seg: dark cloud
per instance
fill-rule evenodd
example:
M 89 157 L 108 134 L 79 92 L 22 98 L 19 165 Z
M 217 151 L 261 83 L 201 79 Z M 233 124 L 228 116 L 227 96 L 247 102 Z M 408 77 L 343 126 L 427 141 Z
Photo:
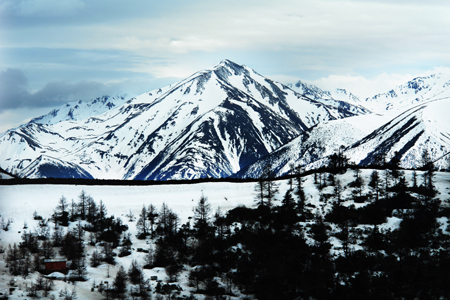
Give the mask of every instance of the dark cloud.
M 127 94 L 131 97 L 158 88 L 168 85 L 178 80 L 178 78 L 142 79 L 127 79 L 110 84 L 106 84 L 94 81 L 83 81 L 75 83 L 71 83 L 66 81 L 53 81 L 44 85 L 44 87 L 36 91 L 30 91 L 28 85 L 28 79 L 25 73 L 19 69 L 8 69 L 5 71 L 0 71 L 0 110 L 27 108 L 49 108 L 62 105 L 68 102 L 76 100 L 87 100 L 106 95 Z
M 26 74 L 18 69 L 8 69 L 0 72 L 0 109 L 11 109 L 27 107 L 50 107 L 63 104 L 69 101 L 81 99 L 88 99 L 97 97 L 106 94 L 115 88 L 101 83 L 90 81 L 84 81 L 77 83 L 70 83 L 62 81 L 48 83 L 41 89 L 35 92 L 28 91 L 28 82 Z
M 26 75 L 21 71 L 17 69 L 8 69 L 5 71 L 0 72 L 0 109 L 9 108 L 20 107 L 23 102 L 30 97 L 27 87 L 28 81 Z

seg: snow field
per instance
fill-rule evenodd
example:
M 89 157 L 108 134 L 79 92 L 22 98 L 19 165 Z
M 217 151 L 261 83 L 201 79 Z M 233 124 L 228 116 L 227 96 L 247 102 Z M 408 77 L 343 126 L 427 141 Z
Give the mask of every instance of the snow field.
M 226 211 L 239 205 L 254 206 L 254 183 L 203 183 L 187 185 L 125 186 L 38 185 L 0 186 L 0 218 L 12 221 L 9 231 L 0 231 L 0 246 L 6 249 L 9 244 L 20 243 L 25 221 L 30 232 L 39 226 L 33 218 L 34 211 L 46 219 L 52 214 L 60 198 L 63 194 L 70 204 L 72 199 L 77 202 L 79 193 L 83 190 L 94 199 L 97 204 L 102 200 L 107 209 L 107 214 L 121 218 L 124 224 L 128 225 L 132 241 L 132 254 L 125 257 L 116 257 L 116 267 L 103 264 L 96 268 L 89 267 L 89 260 L 95 247 L 86 244 L 87 282 L 77 282 L 74 286 L 61 280 L 55 280 L 53 293 L 58 299 L 60 290 L 75 290 L 79 299 L 104 299 L 97 290 L 91 292 L 92 285 L 107 281 L 111 285 L 120 265 L 127 271 L 134 259 L 142 266 L 146 253 L 134 251 L 138 248 L 147 249 L 155 246 L 148 240 L 137 240 L 136 221 L 129 222 L 127 215 L 131 211 L 137 219 L 143 205 L 153 204 L 159 209 L 164 202 L 180 217 L 180 224 L 186 223 L 193 214 L 192 210 L 202 194 L 206 196 L 214 211 L 220 206 L 222 210 Z M 10 276 L 5 266 L 5 253 L 0 255 L 0 290 L 9 289 L 10 278 L 16 279 L 16 290 L 9 299 L 26 299 L 25 286 L 35 282 L 37 274 L 33 273 L 25 279 Z M 322 214 L 330 210 L 335 200 L 331 198 L 327 203 L 320 201 L 320 193 L 315 184 L 313 175 L 305 176 L 303 185 L 308 204 L 313 206 L 312 212 Z M 437 197 L 443 202 L 450 200 L 450 173 L 436 172 L 435 184 L 440 193 Z M 350 197 L 351 189 L 346 187 L 354 178 L 352 169 L 345 173 L 337 176 L 345 190 L 342 195 L 344 199 Z M 189 295 L 191 289 L 188 285 L 188 270 L 183 270 L 180 274 L 178 283 L 183 289 L 182 294 Z M 163 267 L 144 271 L 145 277 L 156 276 L 164 282 L 168 279 Z M 378 227 L 381 229 L 397 229 L 403 219 L 395 217 L 389 217 L 386 222 Z M 333 255 L 341 255 L 342 247 L 340 240 L 330 236 L 329 242 L 334 246 L 331 250 Z M 361 170 L 365 186 L 363 193 L 369 193 L 368 183 L 373 170 Z M 289 187 L 287 180 L 281 180 L 278 197 L 280 201 Z M 442 230 L 446 232 L 448 219 L 443 217 L 438 220 Z M 343 205 L 363 206 L 368 203 L 355 203 L 351 200 L 345 200 Z M 411 183 L 412 171 L 405 171 L 406 180 Z M 321 192 L 331 194 L 334 187 L 325 187 Z M 356 250 L 362 247 L 356 244 L 350 246 Z M 417 172 L 420 185 L 422 172 Z M 333 224 L 331 235 L 338 229 Z M 308 243 L 315 243 L 312 239 L 306 236 Z M 151 281 L 153 292 L 157 282 Z M 308 228 L 309 221 L 301 225 Z M 53 231 L 53 223 L 49 222 L 49 226 Z M 378 172 L 383 178 L 383 171 Z M 89 238 L 87 233 L 85 239 Z M 200 295 L 195 296 L 202 299 Z
M 49 218 L 56 207 L 59 200 L 63 194 L 70 204 L 72 199 L 77 203 L 79 194 L 83 190 L 94 199 L 97 204 L 102 200 L 106 206 L 108 215 L 113 215 L 122 219 L 123 223 L 129 226 L 128 232 L 132 234 L 133 249 L 141 248 L 148 249 L 151 245 L 148 240 L 139 240 L 135 237 L 137 233 L 136 222 L 129 222 L 127 215 L 131 211 L 137 219 L 143 205 L 153 204 L 159 209 L 164 202 L 180 217 L 180 224 L 186 223 L 189 216 L 193 216 L 192 210 L 203 193 L 207 197 L 214 211 L 220 206 L 223 211 L 233 208 L 239 205 L 252 206 L 254 202 L 253 189 L 254 183 L 203 183 L 188 185 L 129 186 L 88 186 L 66 185 L 38 185 L 0 186 L 0 215 L 5 220 L 13 220 L 8 231 L 0 231 L 0 246 L 6 249 L 9 244 L 20 243 L 25 222 L 28 226 L 27 231 L 34 231 L 38 226 L 38 222 L 32 218 L 35 211 L 45 218 Z M 103 264 L 96 268 L 89 267 L 90 255 L 96 248 L 86 244 L 86 262 L 89 281 L 76 283 L 75 290 L 79 299 L 104 299 L 97 291 L 91 293 L 91 288 L 94 283 L 98 284 L 102 281 L 107 281 L 111 284 L 121 264 L 127 271 L 134 259 L 142 266 L 146 253 L 133 251 L 131 255 L 122 258 L 116 257 L 117 266 L 109 266 L 110 279 L 107 277 L 108 271 L 108 264 Z M 0 281 L 0 290 L 9 288 L 8 283 L 11 277 L 7 273 L 4 260 L 6 253 L 0 255 L 1 276 Z M 146 278 L 157 276 L 159 280 L 168 280 L 164 268 L 155 268 L 151 270 L 143 270 Z M 53 293 L 58 297 L 59 291 L 66 287 L 70 292 L 75 286 L 56 279 Z M 17 276 L 17 286 L 23 288 L 36 280 L 38 274 L 33 274 L 26 279 Z M 188 296 L 188 272 L 184 271 L 180 274 L 178 282 Z M 26 292 L 16 291 L 9 299 L 23 299 L 22 295 L 26 296 Z M 152 281 L 152 290 L 156 289 L 156 281 Z M 53 229 L 53 223 L 49 222 L 49 227 Z M 282 185 L 284 190 L 287 185 Z

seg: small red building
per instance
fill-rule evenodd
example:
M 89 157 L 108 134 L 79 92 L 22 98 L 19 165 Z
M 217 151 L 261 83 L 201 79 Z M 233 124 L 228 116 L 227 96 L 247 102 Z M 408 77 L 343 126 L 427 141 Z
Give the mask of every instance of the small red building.
M 46 259 L 44 260 L 45 266 L 45 270 L 48 271 L 66 271 L 66 260 L 62 259 Z

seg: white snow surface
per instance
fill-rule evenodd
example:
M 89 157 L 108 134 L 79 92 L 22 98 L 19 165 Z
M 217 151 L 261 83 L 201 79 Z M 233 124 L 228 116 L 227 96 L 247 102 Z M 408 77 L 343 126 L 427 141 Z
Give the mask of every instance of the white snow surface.
M 108 215 L 113 215 L 122 219 L 123 223 L 129 226 L 129 231 L 132 235 L 133 249 L 141 248 L 148 249 L 153 245 L 146 240 L 139 240 L 135 237 L 137 233 L 136 222 L 129 222 L 126 216 L 130 211 L 137 217 L 143 205 L 153 204 L 159 209 L 165 202 L 180 218 L 180 224 L 186 223 L 189 216 L 193 216 L 193 207 L 197 205 L 198 200 L 202 194 L 206 196 L 213 209 L 219 207 L 225 211 L 242 204 L 251 208 L 254 204 L 254 183 L 204 183 L 185 185 L 122 186 L 45 185 L 0 185 L 0 217 L 4 220 L 12 220 L 10 231 L 0 231 L 0 244 L 4 249 L 10 244 L 20 242 L 24 224 L 28 225 L 28 231 L 32 231 L 38 227 L 38 221 L 33 220 L 33 215 L 35 211 L 46 219 L 53 213 L 59 199 L 63 194 L 70 202 L 73 198 L 76 202 L 82 189 L 98 203 L 101 199 L 106 206 Z M 66 288 L 70 291 L 75 290 L 78 295 L 78 299 L 105 299 L 97 291 L 91 292 L 92 284 L 107 281 L 111 284 L 119 267 L 123 266 L 127 271 L 133 259 L 142 264 L 145 253 L 133 251 L 131 255 L 116 259 L 116 266 L 110 266 L 103 264 L 96 268 L 88 267 L 87 282 L 77 282 L 75 286 L 60 280 L 55 280 L 54 295 L 58 298 L 59 291 Z M 7 273 L 4 259 L 6 254 L 0 254 L 0 291 L 9 288 L 8 284 L 11 278 L 15 279 L 17 287 L 9 299 L 22 299 L 26 298 L 25 285 L 29 285 L 37 279 L 37 273 L 33 273 L 25 279 L 21 277 L 12 277 Z M 312 213 L 323 214 L 331 209 L 334 199 L 325 203 L 320 200 L 319 191 L 313 183 L 313 175 L 304 178 L 304 190 L 307 196 L 307 202 L 313 205 Z M 450 192 L 450 173 L 437 172 L 435 179 L 436 188 L 440 191 L 438 198 L 442 201 L 448 200 Z M 183 288 L 183 294 L 188 295 L 193 290 L 188 285 L 188 271 L 181 271 L 178 284 Z M 146 277 L 157 276 L 159 280 L 168 280 L 164 268 L 155 268 L 150 270 L 143 270 Z M 395 230 L 402 220 L 392 216 L 383 224 L 379 226 L 380 230 Z M 344 186 L 354 179 L 353 173 L 350 169 L 344 174 L 336 176 Z M 342 250 L 340 241 L 332 237 L 328 240 L 333 244 L 332 253 L 339 254 Z M 278 181 L 281 187 L 277 197 L 279 201 L 289 187 L 287 180 Z M 342 205 L 354 205 L 358 207 L 365 205 L 364 203 L 355 203 L 351 200 L 345 200 Z M 362 175 L 367 183 L 372 170 L 362 170 Z M 447 233 L 445 224 L 447 220 L 439 219 L 442 229 Z M 88 256 L 95 248 L 86 244 L 86 249 Z M 405 171 L 406 178 L 410 183 L 412 171 Z M 344 199 L 351 195 L 351 189 L 347 189 L 343 194 Z M 323 193 L 332 193 L 333 187 L 325 187 Z M 354 249 L 362 247 L 355 243 Z M 153 290 L 157 282 L 152 281 Z M 111 278 L 107 278 L 108 268 Z M 53 230 L 51 221 L 48 226 Z M 369 191 L 366 184 L 365 193 Z M 422 173 L 418 171 L 419 179 Z M 309 242 L 314 242 L 307 236 Z M 305 222 L 303 227 L 309 223 Z
M 78 100 L 80 101 L 73 101 L 66 104 L 57 109 L 55 109 L 49 113 L 45 115 L 32 119 L 30 122 L 49 125 L 58 123 L 62 121 L 70 121 L 82 120 L 105 112 L 115 107 L 119 106 L 123 104 L 127 98 L 127 95 L 119 95 L 112 97 L 108 96 L 104 96 L 88 101 Z

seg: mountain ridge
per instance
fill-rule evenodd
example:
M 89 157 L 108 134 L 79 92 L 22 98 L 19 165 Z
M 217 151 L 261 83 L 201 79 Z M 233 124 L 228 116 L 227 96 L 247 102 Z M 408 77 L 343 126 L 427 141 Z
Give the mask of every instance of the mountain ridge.
M 0 149 L 10 156 L 0 164 L 8 170 L 20 172 L 43 155 L 67 162 L 82 177 L 82 169 L 96 178 L 102 178 L 160 180 L 211 177 L 226 177 L 280 147 L 297 136 L 303 131 L 320 122 L 369 112 L 363 108 L 348 104 L 328 105 L 301 95 L 282 84 L 267 78 L 247 67 L 225 59 L 210 69 L 197 72 L 175 84 L 134 97 L 115 107 L 106 107 L 103 112 L 77 121 L 73 118 L 40 124 L 36 121 L 28 123 L 19 129 L 10 131 L 0 139 Z
M 450 87 L 450 79 L 443 75 L 416 78 L 392 90 L 402 90 L 403 94 L 394 92 L 363 101 L 343 88 L 332 93 L 298 81 L 295 85 L 279 83 L 261 75 L 249 67 L 224 60 L 209 69 L 199 71 L 176 83 L 127 99 L 124 95 L 114 97 L 104 96 L 88 101 L 73 102 L 7 132 L 0 137 L 1 167 L 7 171 L 31 178 L 57 176 L 106 179 L 157 180 L 260 176 L 263 164 L 270 162 L 279 176 L 287 173 L 292 163 L 299 164 L 308 169 L 323 166 L 330 155 L 343 145 L 352 162 L 364 165 L 372 164 L 376 153 L 386 153 L 390 158 L 396 150 L 403 156 L 402 167 L 418 167 L 419 151 L 427 148 L 434 158 L 450 150 L 450 131 L 444 111 L 449 111 L 446 94 Z M 387 95 L 392 105 L 383 106 L 382 115 L 366 108 Z M 410 103 L 420 106 L 411 118 L 402 120 L 401 115 L 412 109 Z M 424 101 L 431 95 L 444 98 L 442 102 Z M 422 97 L 418 100 L 407 98 L 413 93 Z M 56 172 L 58 168 L 65 171 Z

